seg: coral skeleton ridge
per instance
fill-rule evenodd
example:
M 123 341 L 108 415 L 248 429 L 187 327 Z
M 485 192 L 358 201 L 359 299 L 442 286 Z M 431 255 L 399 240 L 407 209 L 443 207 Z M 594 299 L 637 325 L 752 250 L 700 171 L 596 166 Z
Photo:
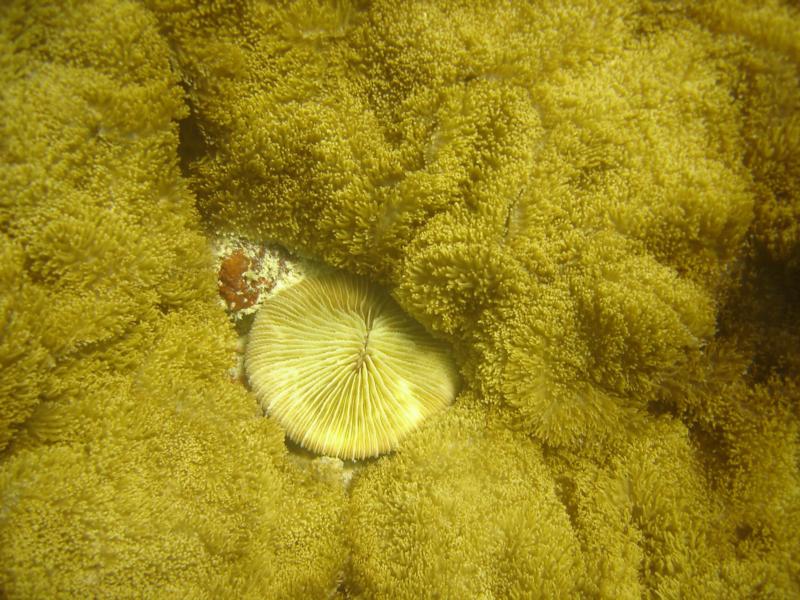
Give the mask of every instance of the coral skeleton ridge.
M 435 340 L 406 314 L 387 293 L 370 285 L 365 279 L 341 273 L 308 277 L 270 298 L 259 311 L 250 333 L 245 362 L 250 384 L 267 412 L 279 421 L 293 441 L 315 452 L 347 459 L 362 459 L 389 451 L 424 419 L 451 403 L 456 394 L 457 372 L 445 345 Z

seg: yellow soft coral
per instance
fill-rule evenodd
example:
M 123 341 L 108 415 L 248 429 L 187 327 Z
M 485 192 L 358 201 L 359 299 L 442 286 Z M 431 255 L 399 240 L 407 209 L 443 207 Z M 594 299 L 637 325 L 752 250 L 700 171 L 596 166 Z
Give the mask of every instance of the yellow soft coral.
M 1 9 L 2 41 L 26 59 L 3 61 L 1 198 L 2 246 L 2 311 L 0 444 L 7 445 L 0 471 L 0 586 L 9 597 L 215 597 L 314 596 L 334 592 L 342 568 L 340 531 L 343 500 L 340 486 L 318 480 L 288 462 L 278 426 L 259 417 L 251 397 L 228 375 L 235 362 L 236 337 L 217 305 L 208 244 L 200 231 L 192 197 L 178 171 L 176 120 L 186 115 L 183 101 L 153 16 L 136 3 L 76 2 L 57 9 L 10 4 Z
M 463 597 L 544 598 L 572 597 L 586 586 L 582 557 L 565 509 L 558 499 L 540 449 L 522 437 L 516 437 L 485 422 L 479 412 L 455 409 L 414 435 L 396 457 L 381 460 L 354 482 L 350 528 L 353 546 L 351 592 L 359 597 L 377 598 Z
M 4 511 L 0 523 L 4 590 L 17 597 L 87 596 L 122 597 L 217 597 L 230 594 L 239 597 L 316 595 L 336 588 L 342 548 L 336 546 L 342 503 L 340 488 L 319 482 L 282 462 L 282 433 L 272 421 L 254 418 L 245 393 L 237 386 L 202 374 L 221 373 L 227 359 L 219 321 L 210 327 L 200 313 L 177 312 L 162 320 L 150 341 L 151 353 L 131 376 L 107 376 L 93 381 L 83 377 L 84 393 L 67 403 L 54 401 L 39 410 L 27 424 L 30 431 L 18 441 L 18 451 L 5 461 L 0 479 Z M 322 543 L 309 544 L 311 534 Z M 247 457 L 248 468 L 242 468 L 242 457 Z
M 0 242 L 0 336 L 0 365 L 3 375 L 0 379 L 0 397 L 4 399 L 0 405 L 0 449 L 4 448 L 14 434 L 15 428 L 29 417 L 42 397 L 42 382 L 31 377 L 31 373 L 38 373 L 47 378 L 48 369 L 52 366 L 52 359 L 42 341 L 43 327 L 40 317 L 46 306 L 46 291 L 31 282 L 24 269 L 24 255 L 20 247 L 4 237 Z
M 0 391 L 13 397 L 0 410 L 2 587 L 13 595 L 48 595 L 51 583 L 71 593 L 220 596 L 439 596 L 789 597 L 798 595 L 800 476 L 797 463 L 800 324 L 798 285 L 798 12 L 789 2 L 499 1 L 258 1 L 106 0 L 51 8 L 15 2 L 0 8 L 0 230 L 2 234 Z M 328 462 L 311 473 L 291 467 L 273 422 L 255 419 L 255 399 L 226 380 L 234 340 L 218 308 L 202 228 L 270 240 L 386 284 L 403 308 L 453 345 L 466 388 L 453 407 L 386 457 L 363 465 L 347 498 Z M 344 568 L 342 518 L 349 506 L 350 569 Z M 162 510 L 169 534 L 152 528 Z M 123 577 L 125 560 L 136 566 L 135 576 Z
M 692 492 L 674 500 L 691 508 L 703 483 L 687 448 L 702 448 L 709 431 L 742 444 L 727 462 L 749 475 L 731 480 L 714 466 L 717 456 L 703 455 L 712 486 L 744 482 L 754 475 L 743 448 L 767 438 L 786 456 L 795 446 L 781 429 L 762 427 L 763 437 L 750 437 L 724 387 L 707 386 L 698 373 L 726 372 L 711 347 L 741 323 L 741 312 L 726 307 L 758 303 L 747 274 L 762 268 L 752 253 L 763 250 L 793 268 L 793 163 L 796 51 L 789 32 L 798 16 L 777 1 L 762 10 L 745 1 L 732 10 L 723 3 L 540 3 L 533 6 L 444 2 L 298 3 L 263 9 L 247 4 L 240 19 L 225 19 L 221 8 L 198 19 L 167 12 L 167 26 L 194 93 L 195 129 L 208 152 L 190 161 L 202 209 L 215 226 L 272 238 L 336 264 L 386 279 L 410 314 L 453 341 L 473 401 L 508 425 L 604 470 L 599 457 L 655 436 L 654 419 L 665 412 L 681 418 L 690 435 L 672 423 Z M 673 577 L 677 558 L 663 558 L 675 542 L 656 536 L 652 542 L 637 541 L 618 556 L 615 574 L 629 579 L 631 596 L 647 590 L 693 590 L 685 579 L 638 579 L 625 561 L 649 563 Z M 774 359 L 766 348 L 752 362 L 797 378 L 790 341 L 798 339 L 792 311 L 787 308 Z M 744 502 L 744 488 L 726 488 L 722 503 Z M 225 32 L 225 47 L 202 41 L 209 30 Z M 747 398 L 765 398 L 738 370 Z M 795 468 L 779 478 L 788 491 L 798 485 Z M 710 516 L 698 507 L 697 517 L 682 528 L 699 527 Z M 236 44 L 237 27 L 246 31 L 248 44 Z M 606 533 L 613 540 L 625 526 L 618 524 Z M 708 591 L 730 584 L 707 580 Z M 749 328 L 737 339 L 753 345 Z M 784 382 L 779 395 L 790 395 L 791 381 Z

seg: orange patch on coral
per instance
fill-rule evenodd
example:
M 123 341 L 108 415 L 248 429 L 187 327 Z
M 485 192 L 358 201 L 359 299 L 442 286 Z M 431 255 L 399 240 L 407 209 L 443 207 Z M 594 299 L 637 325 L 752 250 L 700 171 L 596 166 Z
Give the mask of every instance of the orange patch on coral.
M 237 250 L 225 259 L 221 264 L 218 277 L 218 284 L 220 294 L 231 310 L 238 310 L 252 306 L 257 301 L 259 293 L 243 276 L 249 269 L 251 265 L 250 261 L 241 250 Z

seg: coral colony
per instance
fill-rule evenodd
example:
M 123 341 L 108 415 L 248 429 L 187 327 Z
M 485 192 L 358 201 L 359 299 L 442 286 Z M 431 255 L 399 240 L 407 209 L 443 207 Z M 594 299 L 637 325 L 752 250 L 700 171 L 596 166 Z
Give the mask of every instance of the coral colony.
M 0 9 L 0 592 L 3 598 L 375 599 L 476 598 L 800 598 L 800 15 L 796 3 L 780 0 L 518 0 L 214 0 L 73 0 L 57 3 L 3 0 Z

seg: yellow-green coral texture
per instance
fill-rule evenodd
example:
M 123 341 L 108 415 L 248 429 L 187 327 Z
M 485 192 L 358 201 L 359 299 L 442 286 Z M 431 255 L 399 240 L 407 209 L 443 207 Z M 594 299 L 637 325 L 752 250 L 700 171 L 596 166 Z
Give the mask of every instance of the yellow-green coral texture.
M 103 0 L 51 3 L 10 0 L 0 7 L 0 596 L 11 598 L 787 598 L 800 596 L 800 11 L 791 1 L 408 1 Z M 209 238 L 219 232 L 278 242 L 291 250 L 385 284 L 408 313 L 452 345 L 464 385 L 452 408 L 425 422 L 396 452 L 358 466 L 351 485 L 343 487 L 333 466 L 294 457 L 277 422 L 260 416 L 254 396 L 229 375 L 236 361 L 236 334 L 218 301 Z

